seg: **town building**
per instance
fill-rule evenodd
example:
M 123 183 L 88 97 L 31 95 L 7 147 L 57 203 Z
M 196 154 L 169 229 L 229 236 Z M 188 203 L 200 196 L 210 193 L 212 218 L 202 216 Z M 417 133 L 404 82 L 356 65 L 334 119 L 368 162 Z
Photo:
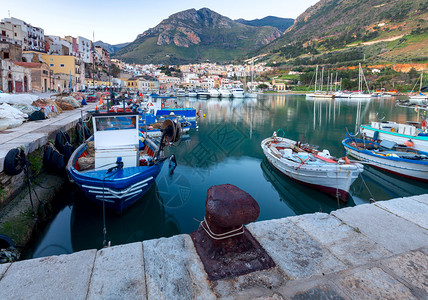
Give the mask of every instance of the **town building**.
M 84 63 L 92 63 L 92 56 L 91 52 L 92 48 L 92 43 L 90 40 L 80 36 L 79 35 L 77 39 L 79 54 L 80 52 L 80 57 Z
M 50 69 L 48 65 L 45 63 L 20 62 L 19 62 L 14 62 L 15 65 L 23 67 L 31 71 L 31 90 L 34 92 L 46 92 L 54 89 L 54 80 L 53 73 Z
M 58 36 L 53 36 L 51 35 L 46 37 L 47 42 L 48 40 L 49 46 L 48 54 L 55 55 L 72 55 L 72 47 L 71 43 L 64 39 Z
M 13 62 L 9 60 L 5 60 L 1 59 L 0 62 L 0 90 L 10 93 L 17 93 L 28 92 L 32 90 L 31 81 L 31 71 L 24 67 L 17 65 Z
M 22 33 L 21 37 L 19 35 L 19 29 L 14 30 L 14 35 L 13 39 L 18 40 L 21 38 L 22 45 L 24 51 L 36 51 L 45 52 L 45 48 L 44 31 L 42 28 L 36 27 L 29 24 L 22 20 L 13 17 L 11 18 L 6 18 L 2 20 L 2 23 L 10 23 L 17 26 L 13 28 L 21 27 Z M 17 34 L 15 37 L 15 33 Z

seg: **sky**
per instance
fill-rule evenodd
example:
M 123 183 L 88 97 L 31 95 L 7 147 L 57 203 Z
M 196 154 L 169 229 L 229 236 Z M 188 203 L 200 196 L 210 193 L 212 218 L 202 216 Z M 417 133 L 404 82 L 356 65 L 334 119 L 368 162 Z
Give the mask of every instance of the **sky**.
M 294 19 L 319 0 L 268 0 L 264 1 L 248 0 L 213 0 L 209 1 L 201 0 L 102 0 L 77 0 L 71 1 L 49 0 L 16 0 L 10 1 L 2 0 L 0 7 L 0 20 L 10 16 L 20 19 L 34 26 L 44 29 L 46 35 L 68 36 L 82 36 L 92 40 L 94 35 L 95 41 L 101 40 L 110 44 L 116 44 L 134 41 L 137 35 L 159 24 L 162 20 L 175 13 L 192 8 L 198 9 L 206 7 L 224 16 L 234 19 L 242 18 L 248 20 L 258 19 L 270 16 Z

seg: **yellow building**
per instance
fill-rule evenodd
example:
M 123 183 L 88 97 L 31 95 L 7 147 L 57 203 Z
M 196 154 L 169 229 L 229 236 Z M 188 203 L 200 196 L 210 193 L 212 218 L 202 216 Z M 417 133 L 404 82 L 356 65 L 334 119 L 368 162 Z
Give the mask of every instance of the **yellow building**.
M 129 88 L 138 89 L 138 78 L 130 78 L 128 79 L 127 79 L 126 83 L 126 87 Z
M 48 64 L 51 70 L 55 73 L 69 74 L 79 77 L 81 73 L 80 68 L 80 63 L 79 59 L 73 56 L 61 55 L 51 55 L 42 53 L 41 55 L 44 62 Z

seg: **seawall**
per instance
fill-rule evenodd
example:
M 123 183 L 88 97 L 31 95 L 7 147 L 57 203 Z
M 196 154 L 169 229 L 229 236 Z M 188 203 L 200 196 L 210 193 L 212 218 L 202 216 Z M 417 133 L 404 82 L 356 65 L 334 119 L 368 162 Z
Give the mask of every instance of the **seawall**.
M 337 210 L 329 214 L 317 213 L 253 223 L 245 226 L 277 265 L 269 269 L 226 279 L 210 281 L 190 236 L 185 234 L 172 237 L 123 245 L 98 250 L 87 250 L 68 255 L 53 256 L 0 265 L 0 299 L 196 299 L 232 298 L 237 299 L 306 299 L 310 298 L 337 299 L 428 299 L 428 195 L 406 197 Z

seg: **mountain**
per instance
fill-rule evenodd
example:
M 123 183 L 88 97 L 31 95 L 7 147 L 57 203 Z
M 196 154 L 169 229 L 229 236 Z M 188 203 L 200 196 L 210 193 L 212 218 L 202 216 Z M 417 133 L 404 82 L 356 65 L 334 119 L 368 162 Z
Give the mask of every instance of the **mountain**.
M 263 55 L 265 60 L 281 64 L 286 63 L 298 57 L 296 64 L 336 63 L 340 61 L 345 62 L 366 59 L 376 62 L 428 61 L 428 2 L 424 0 L 322 0 L 309 8 L 295 20 L 294 24 L 279 38 L 268 45 L 250 54 L 251 55 Z
M 267 44 L 280 36 L 281 32 L 276 28 L 268 26 L 257 27 L 241 24 L 219 14 L 207 8 L 203 8 L 199 10 L 190 9 L 172 15 L 155 27 L 150 29 L 139 35 L 135 41 L 114 53 L 114 57 L 130 63 L 151 63 L 180 64 L 205 61 L 207 60 L 219 62 L 229 61 Z
M 94 43 L 96 47 L 97 46 L 100 46 L 107 50 L 111 55 L 120 49 L 128 45 L 130 43 L 124 43 L 113 45 L 106 43 L 105 43 L 102 41 L 98 41 Z
M 281 18 L 272 16 L 268 16 L 266 17 L 261 19 L 249 20 L 240 19 L 236 20 L 235 21 L 242 24 L 252 26 L 271 26 L 276 28 L 280 31 L 283 32 L 289 28 L 294 23 L 294 19 L 288 18 Z

